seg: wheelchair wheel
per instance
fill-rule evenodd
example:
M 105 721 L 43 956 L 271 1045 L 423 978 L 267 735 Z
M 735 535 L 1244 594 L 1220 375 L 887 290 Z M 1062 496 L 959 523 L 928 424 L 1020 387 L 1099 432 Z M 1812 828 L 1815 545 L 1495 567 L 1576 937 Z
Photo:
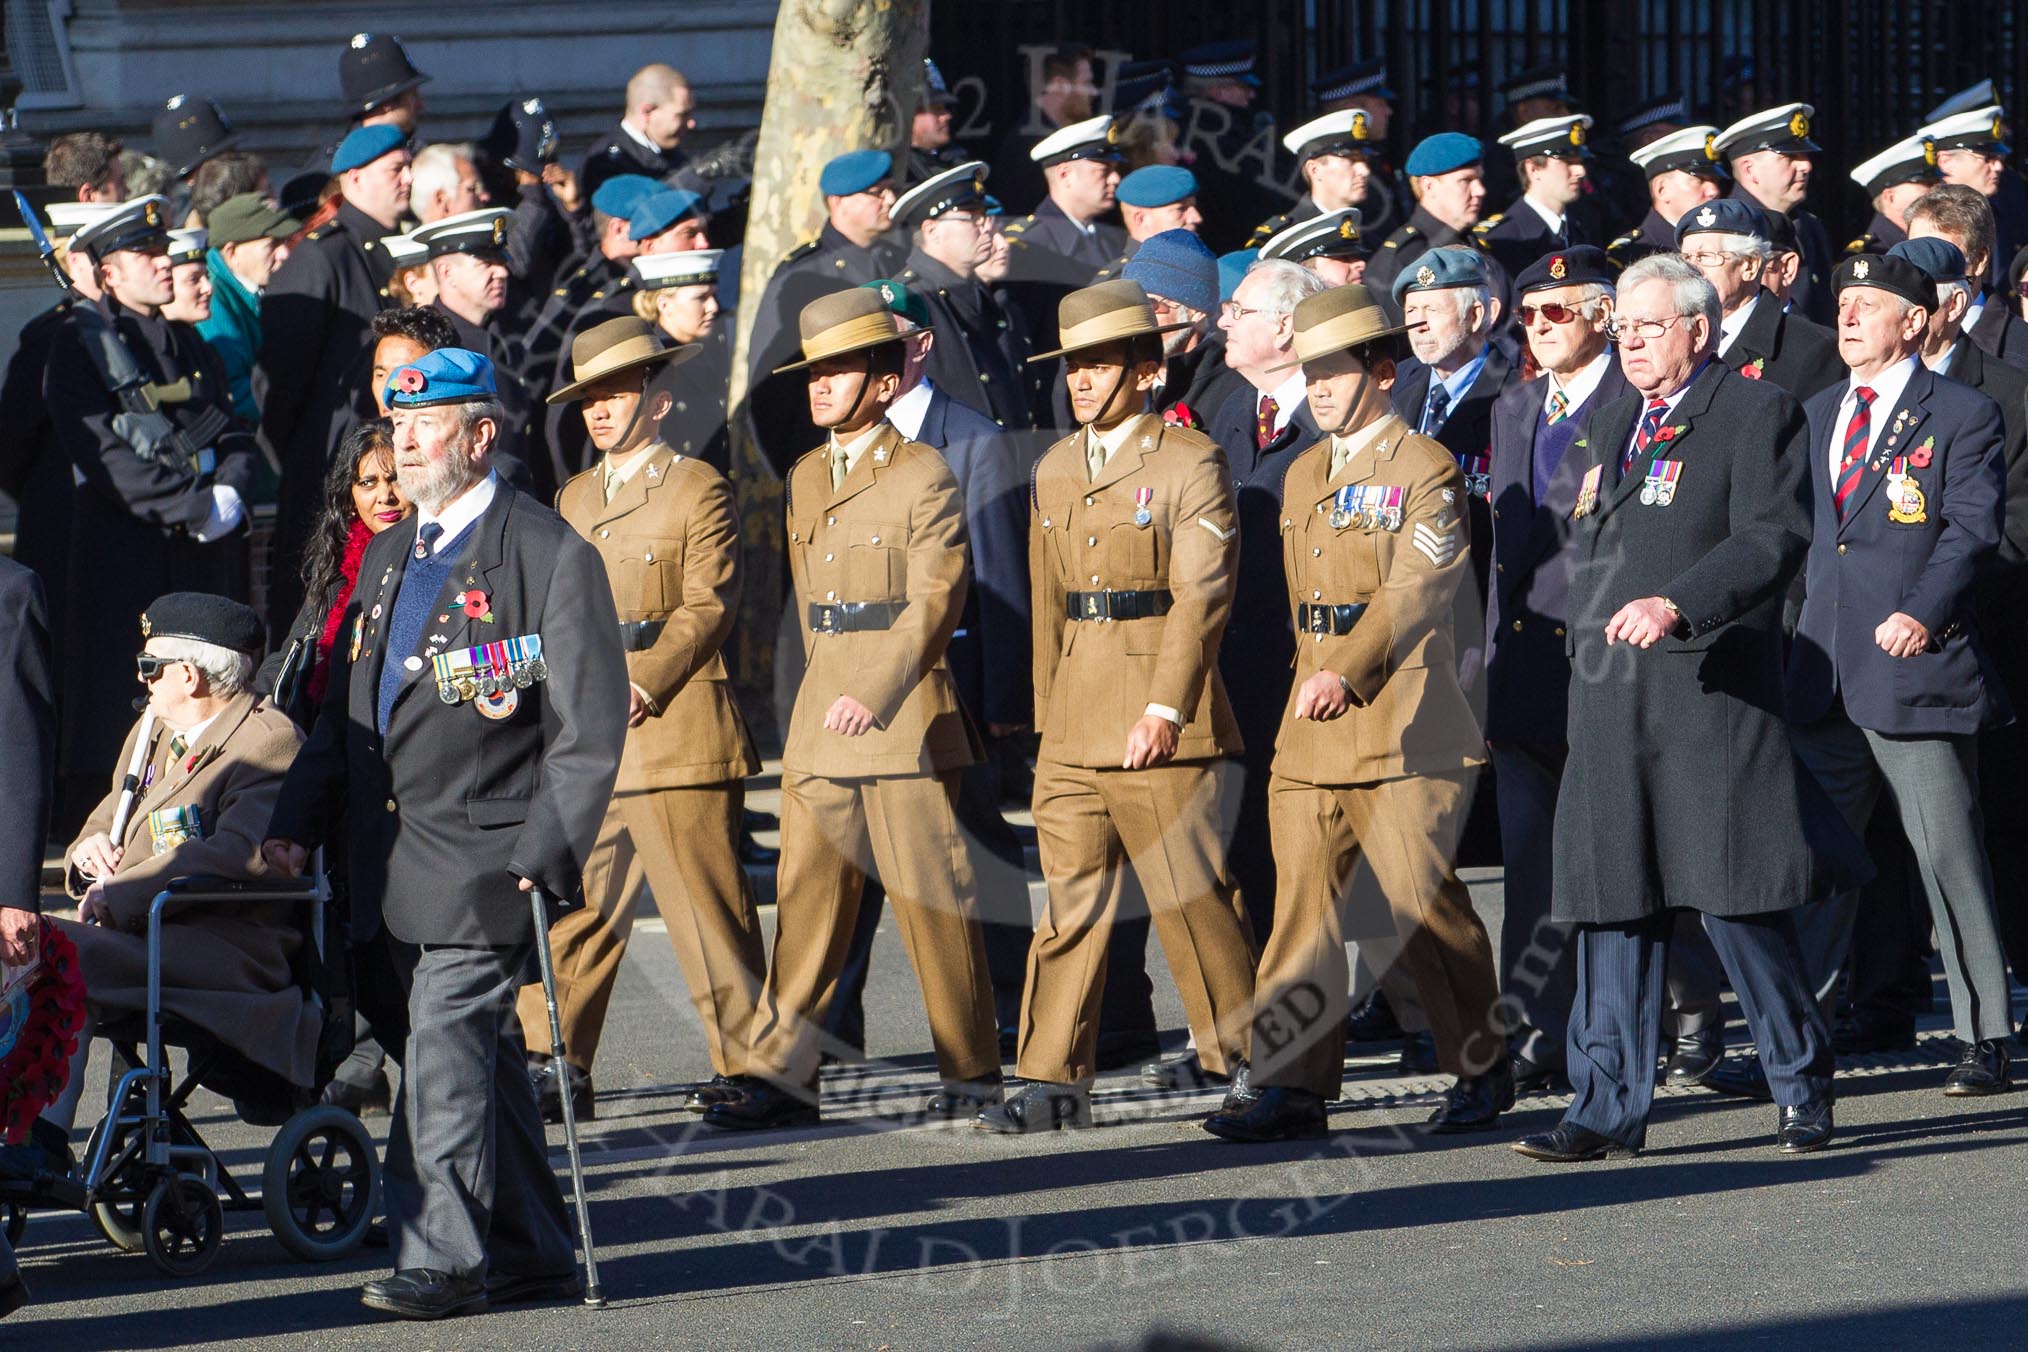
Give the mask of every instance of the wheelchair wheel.
M 113 1168 L 104 1184 L 106 1189 L 122 1195 L 128 1200 L 95 1202 L 90 1209 L 92 1220 L 103 1237 L 118 1250 L 130 1253 L 142 1251 L 142 1214 L 147 1196 L 142 1186 L 144 1164 L 137 1149 L 134 1158 L 123 1167 Z M 110 1113 L 93 1128 L 82 1159 L 89 1160 L 95 1156 L 99 1139 L 111 1118 Z M 131 1142 L 123 1136 L 114 1142 L 110 1161 L 117 1164 L 121 1150 Z
M 143 1209 L 142 1240 L 148 1256 L 164 1274 L 180 1278 L 195 1275 L 208 1267 L 216 1256 L 223 1239 L 223 1212 L 221 1203 L 209 1183 L 198 1175 L 176 1174 L 162 1178 L 149 1195 Z
M 319 1262 L 337 1259 L 356 1248 L 370 1225 L 379 1185 L 379 1157 L 369 1134 L 355 1115 L 332 1105 L 319 1105 L 295 1116 L 279 1131 L 269 1149 L 263 1171 L 263 1208 L 273 1234 L 289 1251 L 305 1261 Z

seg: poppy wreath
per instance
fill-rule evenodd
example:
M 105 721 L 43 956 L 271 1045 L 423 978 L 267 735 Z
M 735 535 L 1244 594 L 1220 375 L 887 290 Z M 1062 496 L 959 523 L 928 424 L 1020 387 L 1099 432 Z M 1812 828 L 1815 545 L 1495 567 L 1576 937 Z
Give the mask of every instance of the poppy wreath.
M 74 943 L 46 918 L 41 921 L 39 941 L 40 965 L 35 974 L 0 1003 L 0 1130 L 7 1144 L 20 1145 L 28 1139 L 30 1127 L 40 1111 L 60 1094 L 67 1083 L 84 1016 L 85 989 Z

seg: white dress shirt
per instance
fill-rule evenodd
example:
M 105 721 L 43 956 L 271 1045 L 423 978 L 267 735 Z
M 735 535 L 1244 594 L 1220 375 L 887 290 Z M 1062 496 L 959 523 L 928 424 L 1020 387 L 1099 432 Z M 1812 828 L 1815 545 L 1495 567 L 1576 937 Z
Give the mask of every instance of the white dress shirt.
M 1544 394 L 1544 413 L 1548 413 L 1550 395 L 1560 392 L 1565 400 L 1563 413 L 1567 416 L 1577 410 L 1596 391 L 1613 359 L 1610 349 L 1606 349 L 1572 376 L 1567 383 L 1561 383 L 1551 372 Z
M 1906 385 L 1916 370 L 1918 360 L 1912 355 L 1870 379 L 1862 380 L 1853 375 L 1840 402 L 1838 419 L 1828 453 L 1832 487 L 1835 492 L 1844 458 L 1844 445 L 1852 417 L 1858 407 L 1854 391 L 1862 385 L 1873 390 L 1876 396 L 1869 408 L 1869 434 L 1865 452 L 1869 459 L 1878 444 L 1891 413 L 1898 405 Z
M 1722 316 L 1719 328 L 1719 343 L 1717 352 L 1720 357 L 1727 356 L 1730 348 L 1758 305 L 1764 298 L 1762 293 L 1757 293 L 1731 314 Z
M 934 390 L 932 381 L 926 376 L 895 400 L 888 410 L 886 419 L 908 440 L 920 440 L 920 434 Z
M 483 480 L 445 506 L 440 515 L 434 515 L 418 506 L 418 529 L 433 522 L 441 526 L 444 531 L 429 549 L 433 556 L 456 540 L 463 531 L 479 519 L 492 504 L 502 483 L 497 474 L 489 472 Z

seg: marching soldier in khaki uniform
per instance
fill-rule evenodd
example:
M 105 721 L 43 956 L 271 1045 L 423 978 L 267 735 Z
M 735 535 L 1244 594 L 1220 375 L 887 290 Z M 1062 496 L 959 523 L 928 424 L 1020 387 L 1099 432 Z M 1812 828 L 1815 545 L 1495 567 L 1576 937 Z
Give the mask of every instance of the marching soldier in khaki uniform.
M 1019 1045 L 1020 1094 L 980 1115 L 980 1126 L 1007 1133 L 1087 1124 L 1105 952 L 1129 865 L 1142 885 L 1207 1072 L 1232 1078 L 1228 1104 L 1245 1097 L 1246 1039 L 1254 977 L 1250 934 L 1223 862 L 1220 759 L 1239 755 L 1242 740 L 1214 661 L 1233 599 L 1239 541 L 1230 469 L 1216 441 L 1145 412 L 1147 396 L 1163 367 L 1159 325 L 1139 284 L 1118 279 L 1073 292 L 1059 303 L 1061 348 L 1032 360 L 1067 359 L 1070 402 L 1081 428 L 1048 450 L 1034 474 L 1030 541 L 1036 702 L 1041 733 L 1033 809 L 1049 899 L 1030 952 Z
M 580 1116 L 591 1117 L 591 1068 L 643 885 L 651 889 L 707 1037 L 715 1078 L 691 1096 L 697 1110 L 723 1097 L 745 1070 L 765 960 L 757 908 L 735 854 L 746 777 L 760 766 L 732 695 L 720 647 L 732 629 L 738 600 L 738 535 L 730 484 L 715 468 L 670 450 L 659 434 L 674 401 L 661 373 L 696 354 L 695 347 L 665 347 L 647 323 L 629 315 L 585 331 L 572 346 L 574 381 L 548 397 L 550 405 L 579 400 L 590 440 L 603 459 L 565 484 L 557 510 L 599 553 L 611 583 L 631 685 L 628 731 L 614 794 L 583 877 L 586 905 L 563 916 L 550 930 L 568 1069 L 538 1059 L 545 1112 L 556 1112 L 566 1077 Z M 529 985 L 518 999 L 524 1031 L 547 1026 L 541 986 Z
M 1252 1100 L 1214 1115 L 1205 1127 L 1226 1140 L 1257 1141 L 1323 1136 L 1326 1103 L 1339 1094 L 1348 998 L 1343 909 L 1355 868 L 1365 860 L 1393 909 L 1400 956 L 1430 1021 L 1442 1067 L 1460 1078 L 1428 1121 L 1437 1133 L 1486 1129 L 1515 1101 L 1504 1033 L 1493 1024 L 1497 985 L 1488 938 L 1451 860 L 1484 744 L 1459 684 L 1449 613 L 1469 560 L 1461 471 L 1442 444 L 1415 433 L 1388 407 L 1400 337 L 1366 287 L 1349 284 L 1306 299 L 1295 310 L 1295 352 L 1306 373 L 1311 411 L 1330 435 L 1292 463 L 1283 485 L 1282 552 L 1298 639 L 1293 688 L 1277 743 L 1268 806 L 1279 879 L 1275 921 L 1258 976 L 1252 1040 Z
M 707 1124 L 743 1130 L 815 1122 L 820 1021 L 847 954 L 868 869 L 885 886 L 924 996 L 942 1087 L 926 1104 L 926 1115 L 950 1118 L 1001 1100 L 997 1034 L 973 875 L 954 812 L 960 772 L 978 759 L 978 746 L 959 706 L 944 653 L 962 612 L 968 581 L 965 517 L 959 484 L 942 458 L 928 446 L 906 439 L 884 418 L 900 387 L 904 356 L 899 325 L 879 290 L 855 288 L 813 300 L 799 316 L 804 359 L 779 371 L 806 371 L 811 418 L 829 440 L 795 462 L 785 486 L 794 613 L 805 625 L 807 665 L 784 742 L 777 937 L 748 1084 L 740 1095 L 707 1108 Z

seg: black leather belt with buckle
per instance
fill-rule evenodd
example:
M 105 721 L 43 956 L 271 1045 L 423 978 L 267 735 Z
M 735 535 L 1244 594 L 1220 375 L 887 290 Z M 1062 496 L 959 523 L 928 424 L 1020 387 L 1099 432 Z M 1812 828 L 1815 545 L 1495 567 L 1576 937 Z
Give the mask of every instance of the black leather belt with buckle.
M 836 633 L 887 630 L 905 607 L 901 603 L 882 602 L 878 603 L 813 603 L 808 606 L 808 621 L 812 631 L 818 633 Z
M 1066 614 L 1070 620 L 1130 620 L 1163 616 L 1172 609 L 1174 602 L 1173 592 L 1164 590 L 1069 592 L 1066 596 Z
M 1297 615 L 1297 630 L 1302 633 L 1313 634 L 1343 635 L 1351 631 L 1367 608 L 1367 603 L 1336 605 L 1308 604 L 1299 604 Z
M 621 622 L 619 626 L 624 651 L 635 652 L 647 650 L 658 640 L 666 625 L 664 620 Z

